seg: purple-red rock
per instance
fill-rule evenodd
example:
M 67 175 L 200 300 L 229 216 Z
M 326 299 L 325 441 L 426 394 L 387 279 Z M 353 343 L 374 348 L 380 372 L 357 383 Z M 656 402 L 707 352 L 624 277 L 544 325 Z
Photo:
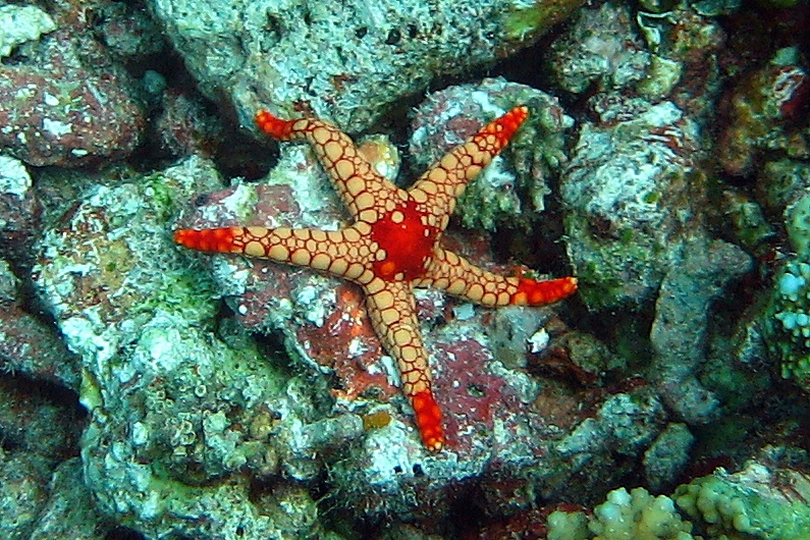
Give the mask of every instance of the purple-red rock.
M 14 373 L 21 373 L 33 378 L 51 381 L 78 391 L 81 379 L 77 357 L 68 351 L 55 330 L 35 317 L 16 306 L 0 304 L 3 308 L 0 314 L 0 371 L 8 371 Z
M 55 329 L 25 311 L 18 305 L 19 287 L 19 280 L 14 276 L 8 263 L 0 258 L 0 373 L 20 374 L 33 379 L 40 379 L 59 384 L 78 391 L 81 379 L 77 358 L 68 351 L 58 335 Z
M 4 151 L 31 165 L 85 166 L 119 160 L 129 155 L 139 144 L 144 124 L 143 111 L 138 101 L 133 79 L 120 67 L 105 57 L 104 52 L 85 39 L 80 46 L 67 27 L 41 38 L 39 42 L 29 42 L 22 46 L 15 56 L 0 65 L 0 146 Z

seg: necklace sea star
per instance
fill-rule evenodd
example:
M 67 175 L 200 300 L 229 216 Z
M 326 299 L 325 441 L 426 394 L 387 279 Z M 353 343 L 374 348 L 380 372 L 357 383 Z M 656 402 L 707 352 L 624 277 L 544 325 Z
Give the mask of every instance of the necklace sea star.
M 264 133 L 277 140 L 306 139 L 311 145 L 355 222 L 337 231 L 287 228 L 239 227 L 176 231 L 173 238 L 178 244 L 201 251 L 237 253 L 320 270 L 353 281 L 362 287 L 370 320 L 385 349 L 396 359 L 401 376 L 403 393 L 410 399 L 423 444 L 432 451 L 440 451 L 445 441 L 440 410 L 431 391 L 431 376 L 415 310 L 413 287 L 435 287 L 471 302 L 488 306 L 523 305 L 538 306 L 565 298 L 577 289 L 576 279 L 571 277 L 542 281 L 519 277 L 503 277 L 477 267 L 455 253 L 442 249 L 440 240 L 459 197 L 467 184 L 501 151 L 528 116 L 528 108 L 520 105 L 484 127 L 468 141 L 456 147 L 434 165 L 407 191 L 397 187 L 378 174 L 360 155 L 351 139 L 332 125 L 317 119 L 282 120 L 265 111 L 258 112 L 254 120 Z

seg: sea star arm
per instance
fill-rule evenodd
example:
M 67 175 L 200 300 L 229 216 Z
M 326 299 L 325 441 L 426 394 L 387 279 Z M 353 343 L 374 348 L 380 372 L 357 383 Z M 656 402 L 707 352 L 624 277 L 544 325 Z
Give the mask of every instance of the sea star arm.
M 425 276 L 413 283 L 417 287 L 433 287 L 443 289 L 449 294 L 471 302 L 487 306 L 523 305 L 536 306 L 552 303 L 571 295 L 577 288 L 577 278 L 569 277 L 541 281 L 520 277 L 505 277 L 482 269 L 472 264 L 467 260 L 451 251 L 437 248 Z
M 195 230 L 191 229 L 182 229 L 174 232 L 174 242 L 189 248 L 201 251 L 242 254 L 251 257 L 269 259 L 278 262 L 317 269 L 363 284 L 370 282 L 374 276 L 364 258 L 370 251 L 370 240 L 356 227 L 352 226 L 336 231 L 324 231 L 316 229 L 296 229 L 285 227 L 270 228 L 260 227 L 236 227 Z
M 262 110 L 255 115 L 255 122 L 262 132 L 275 139 L 285 141 L 306 140 L 312 147 L 316 156 L 334 185 L 341 199 L 354 219 L 370 222 L 374 220 L 377 214 L 372 207 L 385 208 L 387 198 L 397 196 L 402 200 L 406 199 L 406 194 L 372 169 L 369 163 L 359 154 L 353 141 L 335 126 L 327 122 L 312 118 L 303 118 L 291 120 L 281 120 L 267 111 Z
M 519 106 L 512 109 L 502 116 L 485 126 L 468 141 L 456 147 L 443 157 L 421 176 L 418 180 L 408 191 L 412 198 L 424 206 L 424 212 L 443 218 L 439 228 L 444 229 L 454 209 L 456 200 L 463 192 L 468 182 L 475 178 L 507 144 L 516 131 L 529 115 L 528 108 L 524 106 Z
M 412 288 L 408 282 L 391 282 L 376 278 L 365 287 L 367 308 L 373 328 L 380 339 L 384 347 L 396 360 L 401 377 L 403 392 L 409 400 L 414 410 L 416 424 L 425 447 L 433 451 L 441 450 L 445 440 L 442 426 L 441 413 L 432 393 L 432 381 L 426 353 L 420 334 Z

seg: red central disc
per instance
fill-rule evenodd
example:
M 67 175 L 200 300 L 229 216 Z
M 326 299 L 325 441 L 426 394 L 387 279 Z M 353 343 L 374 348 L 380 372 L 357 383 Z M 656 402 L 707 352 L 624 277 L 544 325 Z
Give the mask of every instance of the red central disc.
M 416 202 L 409 201 L 394 210 L 387 213 L 378 221 L 372 225 L 371 238 L 386 252 L 386 256 L 383 260 L 374 262 L 373 266 L 375 274 L 385 280 L 393 280 L 396 275 L 401 273 L 404 280 L 413 280 L 424 275 L 427 263 L 433 252 L 438 233 L 436 228 L 425 225 L 423 221 L 424 213 L 418 210 Z

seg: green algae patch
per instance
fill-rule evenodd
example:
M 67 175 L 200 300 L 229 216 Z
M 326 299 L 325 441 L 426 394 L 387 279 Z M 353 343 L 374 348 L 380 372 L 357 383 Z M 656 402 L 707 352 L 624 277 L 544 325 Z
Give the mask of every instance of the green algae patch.
M 528 7 L 516 9 L 505 16 L 504 25 L 507 37 L 512 40 L 520 41 L 540 37 L 557 24 L 565 20 L 568 16 L 585 3 L 583 0 L 538 0 Z
M 720 469 L 713 474 L 678 487 L 673 496 L 679 508 L 708 533 L 708 538 L 749 538 L 773 540 L 789 540 L 801 538 L 810 527 L 810 509 L 804 497 L 810 495 L 810 483 L 804 474 L 789 470 L 774 471 L 756 462 L 749 462 L 741 472 L 731 475 Z
M 190 260 L 185 258 L 171 240 L 170 220 L 177 212 L 180 204 L 202 189 L 219 187 L 219 182 L 211 175 L 203 175 L 205 165 L 197 159 L 195 163 L 183 163 L 162 173 L 154 174 L 135 182 L 129 182 L 111 187 L 99 183 L 86 189 L 81 202 L 66 217 L 66 226 L 51 228 L 41 241 L 37 284 L 57 317 L 66 319 L 83 318 L 101 334 L 110 323 L 127 318 L 147 320 L 160 311 L 181 313 L 187 319 L 200 321 L 212 318 L 217 308 L 213 299 L 216 295 L 210 276 L 194 270 Z M 78 331 L 65 335 L 74 350 L 92 349 L 98 345 L 87 343 L 89 328 L 74 321 L 67 326 Z

